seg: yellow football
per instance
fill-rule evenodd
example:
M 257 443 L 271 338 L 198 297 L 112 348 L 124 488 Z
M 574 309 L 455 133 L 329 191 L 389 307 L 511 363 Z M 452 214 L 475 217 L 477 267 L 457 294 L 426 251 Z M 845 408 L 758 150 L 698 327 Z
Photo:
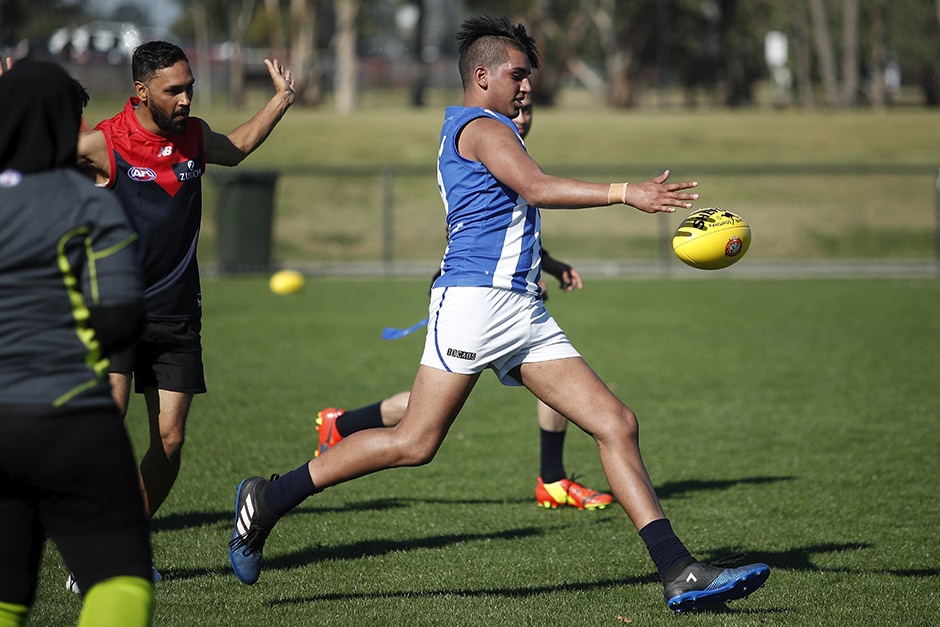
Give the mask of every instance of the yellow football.
M 672 243 L 675 254 L 681 261 L 694 268 L 710 270 L 726 268 L 741 259 L 747 251 L 751 242 L 751 229 L 745 220 L 733 212 L 720 208 L 712 208 L 699 209 L 685 218 L 674 233 Z
M 272 292 L 279 295 L 285 295 L 295 293 L 299 291 L 303 288 L 305 281 L 303 274 L 295 270 L 284 269 L 275 273 L 270 277 L 269 286 Z

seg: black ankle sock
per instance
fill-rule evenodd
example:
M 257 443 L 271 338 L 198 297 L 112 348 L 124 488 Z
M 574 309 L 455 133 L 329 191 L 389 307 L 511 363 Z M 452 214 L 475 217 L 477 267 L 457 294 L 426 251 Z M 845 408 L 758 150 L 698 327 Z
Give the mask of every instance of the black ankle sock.
M 265 499 L 270 510 L 279 517 L 302 502 L 308 497 L 321 491 L 314 484 L 310 476 L 306 462 L 298 468 L 283 475 L 272 482 L 265 491 Z
M 382 427 L 384 426 L 381 415 L 381 401 L 361 408 L 348 411 L 338 418 L 336 422 L 336 428 L 341 436 L 346 437 L 351 434 L 365 429 Z
M 670 581 L 679 575 L 683 569 L 695 560 L 673 531 L 669 519 L 659 519 L 648 524 L 639 531 L 639 535 L 646 545 L 651 558 L 664 581 Z
M 540 475 L 544 483 L 553 483 L 567 477 L 562 459 L 565 431 L 555 432 L 540 429 Z

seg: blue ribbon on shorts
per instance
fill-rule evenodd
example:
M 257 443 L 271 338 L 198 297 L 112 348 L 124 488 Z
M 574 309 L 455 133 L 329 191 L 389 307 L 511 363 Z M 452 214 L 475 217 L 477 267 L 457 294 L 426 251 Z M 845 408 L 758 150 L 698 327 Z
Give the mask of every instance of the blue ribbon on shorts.
M 393 340 L 400 339 L 426 326 L 430 318 L 426 317 L 424 319 L 407 328 L 397 328 L 385 327 L 382 331 L 382 340 Z

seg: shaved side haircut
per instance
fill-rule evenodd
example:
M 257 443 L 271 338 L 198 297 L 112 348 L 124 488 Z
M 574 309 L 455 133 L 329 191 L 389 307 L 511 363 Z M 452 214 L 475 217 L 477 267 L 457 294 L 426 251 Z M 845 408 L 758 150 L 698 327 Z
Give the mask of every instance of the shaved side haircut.
M 507 45 L 526 54 L 533 69 L 539 69 L 539 55 L 534 38 L 527 34 L 525 26 L 521 24 L 513 25 L 506 17 L 478 16 L 464 21 L 457 35 L 459 54 L 458 65 L 462 83 L 465 88 L 471 83 L 473 68 L 481 66 L 489 68 L 504 62 L 508 59 Z

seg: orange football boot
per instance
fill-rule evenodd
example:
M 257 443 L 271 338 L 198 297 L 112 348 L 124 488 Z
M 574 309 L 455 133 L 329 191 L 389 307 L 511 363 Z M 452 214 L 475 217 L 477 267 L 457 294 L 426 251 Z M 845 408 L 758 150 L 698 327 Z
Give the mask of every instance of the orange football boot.
M 335 425 L 337 419 L 344 414 L 344 410 L 330 407 L 320 410 L 315 421 L 319 439 L 319 443 L 314 455 L 317 457 L 325 451 L 339 442 L 342 438 Z
M 610 494 L 592 490 L 572 480 L 566 478 L 559 481 L 546 484 L 539 476 L 535 492 L 537 502 L 540 507 L 555 509 L 559 506 L 570 505 L 580 510 L 589 509 L 603 509 L 613 502 L 613 498 Z

